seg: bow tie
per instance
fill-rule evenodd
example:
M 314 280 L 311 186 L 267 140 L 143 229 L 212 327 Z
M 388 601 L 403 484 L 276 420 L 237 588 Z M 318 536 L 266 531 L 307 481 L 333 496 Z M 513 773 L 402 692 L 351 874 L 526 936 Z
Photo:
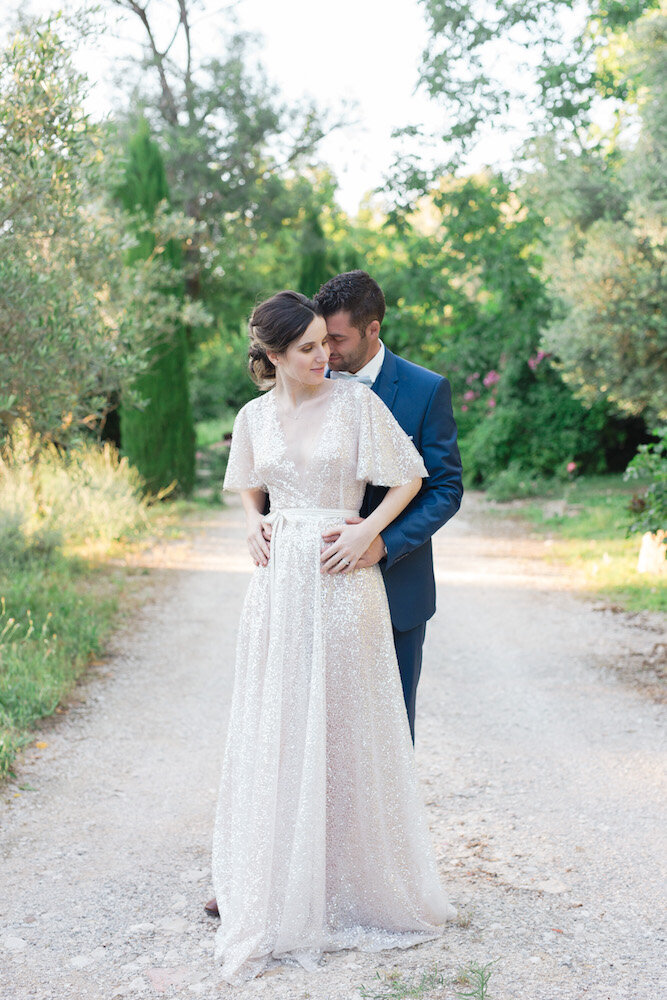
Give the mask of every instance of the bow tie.
M 353 380 L 368 386 L 368 387 L 372 387 L 373 381 L 369 376 L 362 376 L 352 373 L 344 371 L 332 371 L 330 373 L 330 378 L 335 379 L 341 379 L 349 381 Z

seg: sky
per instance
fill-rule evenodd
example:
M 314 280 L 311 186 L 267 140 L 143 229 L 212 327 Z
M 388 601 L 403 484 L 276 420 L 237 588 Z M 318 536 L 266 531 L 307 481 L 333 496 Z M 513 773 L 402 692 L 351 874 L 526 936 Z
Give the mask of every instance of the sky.
M 258 52 L 270 80 L 276 83 L 287 102 L 308 96 L 336 113 L 345 101 L 349 107 L 347 116 L 356 122 L 326 138 L 320 149 L 321 159 L 330 165 L 339 182 L 338 201 L 347 212 L 354 215 L 364 195 L 381 184 L 394 158 L 395 144 L 391 138 L 392 129 L 409 124 L 422 124 L 437 130 L 441 115 L 436 103 L 416 91 L 421 57 L 428 36 L 419 0 L 373 0 L 339 0 L 327 3 L 311 0 L 196 0 L 198 10 L 193 16 L 193 34 L 204 53 L 213 54 L 221 48 L 216 29 L 227 22 L 223 11 L 232 9 L 240 27 L 261 34 Z M 77 57 L 78 65 L 95 84 L 89 108 L 94 114 L 103 114 L 113 107 L 112 66 L 119 56 L 137 47 L 141 29 L 135 17 L 120 25 L 112 14 L 108 31 L 94 46 L 91 42 Z M 165 38 L 173 31 L 175 0 L 150 0 L 149 9 Z M 78 0 L 23 0 L 21 5 L 41 14 L 78 6 Z M 493 147 L 479 149 L 478 164 L 509 157 L 509 149 L 498 148 L 497 140 Z

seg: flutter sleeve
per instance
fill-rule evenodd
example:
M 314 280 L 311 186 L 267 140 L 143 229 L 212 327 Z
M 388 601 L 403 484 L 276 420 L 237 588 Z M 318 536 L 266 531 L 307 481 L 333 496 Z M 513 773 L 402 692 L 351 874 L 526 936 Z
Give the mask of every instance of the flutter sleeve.
M 247 404 L 238 413 L 233 426 L 231 446 L 223 486 L 224 490 L 237 492 L 253 489 L 267 489 L 255 468 L 251 428 Z
M 420 455 L 413 443 L 397 422 L 388 408 L 371 389 L 361 385 L 358 389 L 359 395 L 360 419 L 358 445 L 357 478 L 373 485 L 389 487 L 406 484 L 416 476 L 428 478 L 428 472 Z

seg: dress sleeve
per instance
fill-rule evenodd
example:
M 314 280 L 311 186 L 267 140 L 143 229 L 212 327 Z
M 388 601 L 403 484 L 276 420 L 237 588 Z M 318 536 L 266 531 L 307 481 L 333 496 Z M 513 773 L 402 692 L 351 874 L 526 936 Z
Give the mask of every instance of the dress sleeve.
M 360 420 L 358 446 L 357 478 L 373 485 L 389 487 L 406 484 L 416 476 L 427 478 L 428 472 L 419 453 L 408 436 L 399 425 L 388 408 L 372 390 L 360 385 Z
M 241 409 L 237 415 L 233 426 L 231 446 L 223 486 L 224 490 L 237 492 L 253 489 L 267 489 L 255 469 L 251 430 L 246 406 Z

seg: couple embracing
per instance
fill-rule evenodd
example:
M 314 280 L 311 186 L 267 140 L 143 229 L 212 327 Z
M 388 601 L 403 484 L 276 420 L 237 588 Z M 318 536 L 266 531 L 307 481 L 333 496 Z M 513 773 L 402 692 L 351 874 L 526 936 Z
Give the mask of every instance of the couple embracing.
M 379 339 L 386 304 L 380 286 L 364 271 L 352 271 L 327 281 L 313 301 L 295 292 L 282 292 L 256 307 L 250 321 L 249 368 L 254 381 L 267 392 L 241 409 L 235 423 L 224 489 L 239 491 L 246 516 L 248 545 L 256 566 L 244 603 L 239 629 L 235 677 L 214 835 L 213 878 L 221 921 L 216 940 L 216 957 L 228 982 L 239 982 L 287 960 L 312 968 L 324 952 L 353 947 L 373 951 L 410 945 L 438 935 L 454 913 L 439 882 L 416 777 L 413 754 L 415 698 L 426 623 L 436 608 L 430 536 L 460 507 L 461 468 L 447 380 L 392 354 Z

